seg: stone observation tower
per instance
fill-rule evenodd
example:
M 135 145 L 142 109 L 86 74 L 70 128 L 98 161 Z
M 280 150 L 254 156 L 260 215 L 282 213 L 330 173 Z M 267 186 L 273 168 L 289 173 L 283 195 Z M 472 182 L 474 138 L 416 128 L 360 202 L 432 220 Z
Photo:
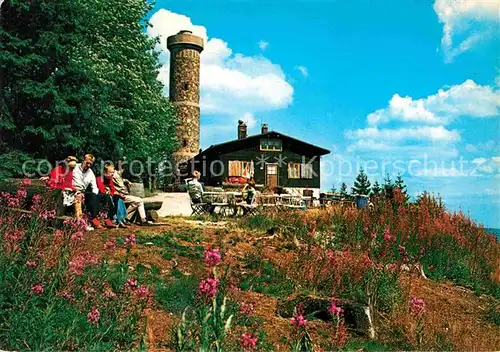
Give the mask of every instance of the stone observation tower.
M 178 120 L 177 137 L 179 145 L 176 151 L 173 155 L 175 162 L 180 163 L 188 160 L 199 153 L 200 137 L 200 108 L 199 104 L 200 96 L 200 54 L 203 50 L 204 43 L 202 38 L 193 35 L 191 31 L 183 30 L 177 34 L 167 38 L 167 47 L 171 53 L 170 62 L 170 84 L 169 89 L 170 100 L 174 107 L 177 120 Z

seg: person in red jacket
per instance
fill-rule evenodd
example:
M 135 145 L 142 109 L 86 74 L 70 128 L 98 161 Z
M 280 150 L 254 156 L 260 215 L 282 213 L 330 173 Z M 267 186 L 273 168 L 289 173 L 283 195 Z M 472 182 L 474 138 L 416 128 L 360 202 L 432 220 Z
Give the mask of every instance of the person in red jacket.
M 46 185 L 53 190 L 61 193 L 63 205 L 68 207 L 74 205 L 75 211 L 75 216 L 79 219 L 82 215 L 82 202 L 81 195 L 78 194 L 73 186 L 73 171 L 76 166 L 78 161 L 75 156 L 68 156 L 64 162 L 60 163 L 50 172 L 49 176 L 42 177 L 39 179 L 46 181 Z
M 73 170 L 76 166 L 77 162 L 77 158 L 73 156 L 68 156 L 65 160 L 65 162 L 61 163 L 52 170 L 51 171 L 48 177 L 42 177 L 41 179 L 46 181 L 47 186 L 54 190 L 59 189 L 59 190 L 74 191 L 73 184 Z

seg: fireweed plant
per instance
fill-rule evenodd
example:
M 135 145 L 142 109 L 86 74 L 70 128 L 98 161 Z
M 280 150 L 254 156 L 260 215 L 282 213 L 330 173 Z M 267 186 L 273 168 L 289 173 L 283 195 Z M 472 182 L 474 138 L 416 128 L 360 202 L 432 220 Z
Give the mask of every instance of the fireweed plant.
M 295 311 L 292 318 L 289 320 L 293 330 L 291 339 L 289 343 L 290 351 L 297 352 L 305 352 L 312 351 L 312 343 L 311 339 L 307 330 L 307 321 L 304 316 L 302 306 L 297 306 L 299 307 L 295 307 Z
M 292 243 L 300 243 L 300 247 L 291 250 L 295 256 L 294 265 L 289 265 L 287 276 L 293 277 L 296 289 L 342 296 L 378 301 L 386 311 L 398 298 L 397 290 L 390 289 L 397 283 L 398 273 L 404 268 L 422 266 L 427 277 L 436 280 L 451 280 L 458 284 L 472 288 L 478 293 L 488 293 L 500 298 L 500 287 L 497 283 L 500 277 L 497 261 L 500 256 L 498 239 L 461 212 L 449 213 L 440 199 L 424 193 L 414 202 L 408 202 L 397 188 L 391 200 L 381 197 L 373 200 L 374 206 L 370 209 L 357 209 L 337 206 L 322 210 L 311 210 L 307 212 L 286 212 L 241 219 L 240 224 L 247 228 L 264 231 L 279 228 L 283 239 Z
M 94 254 L 83 249 L 83 244 L 87 236 L 85 220 L 68 219 L 63 223 L 55 217 L 52 193 L 36 194 L 29 200 L 27 194 L 28 180 L 24 180 L 14 194 L 2 194 L 0 209 L 0 313 L 0 349 L 15 350 L 126 350 L 139 347 L 137 341 L 141 341 L 141 329 L 139 318 L 150 300 L 149 288 L 128 275 L 127 258 L 114 266 L 107 264 L 106 258 L 100 259 Z M 105 246 L 106 250 L 124 250 L 129 254 L 135 243 L 135 236 L 129 235 L 120 246 L 110 239 Z
M 202 279 L 199 284 L 198 290 L 197 303 L 194 309 L 190 310 L 189 307 L 184 311 L 181 321 L 177 328 L 175 339 L 175 344 L 176 350 L 181 351 L 196 349 L 203 351 L 223 351 L 224 349 L 226 336 L 231 328 L 233 314 L 230 314 L 228 308 L 228 300 L 225 294 L 224 283 L 227 272 L 218 266 L 222 261 L 222 254 L 216 249 L 208 248 L 204 256 L 208 274 L 206 278 Z M 220 271 L 224 271 L 222 277 Z

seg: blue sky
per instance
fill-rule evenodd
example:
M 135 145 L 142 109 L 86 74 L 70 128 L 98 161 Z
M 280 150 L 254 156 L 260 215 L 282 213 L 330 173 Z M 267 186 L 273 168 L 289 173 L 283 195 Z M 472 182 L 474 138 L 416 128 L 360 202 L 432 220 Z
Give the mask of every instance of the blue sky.
M 168 84 L 168 52 L 165 47 L 165 37 L 187 28 L 206 39 L 206 48 L 202 55 L 201 80 L 201 148 L 235 138 L 237 119 L 244 119 L 249 125 L 249 133 L 259 133 L 261 121 L 269 124 L 270 128 L 332 150 L 323 160 L 322 188 L 329 189 L 334 183 L 337 189 L 342 181 L 351 185 L 356 173 L 357 163 L 368 168 L 370 179 L 382 181 L 385 173 L 402 173 L 413 196 L 424 190 L 441 194 L 450 210 L 462 209 L 487 226 L 500 228 L 500 37 L 499 22 L 500 0 L 482 1 L 465 0 L 403 1 L 381 0 L 339 1 L 175 1 L 159 0 L 151 13 L 150 36 L 161 36 L 164 66 L 159 78 Z

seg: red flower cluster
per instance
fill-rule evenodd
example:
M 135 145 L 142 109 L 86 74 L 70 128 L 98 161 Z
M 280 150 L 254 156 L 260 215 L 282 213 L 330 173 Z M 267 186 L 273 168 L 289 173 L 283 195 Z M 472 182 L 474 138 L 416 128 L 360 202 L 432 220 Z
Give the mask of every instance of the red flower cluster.
M 207 300 L 211 299 L 215 296 L 217 292 L 218 280 L 210 277 L 201 281 L 199 285 L 198 294 L 200 296 Z
M 87 320 L 90 324 L 97 325 L 100 319 L 100 314 L 99 310 L 95 307 L 93 307 L 91 311 L 87 314 Z
M 212 267 L 217 265 L 218 264 L 222 261 L 221 257 L 221 253 L 216 249 L 210 249 L 210 248 L 205 251 L 205 262 L 206 262 L 208 266 Z
M 246 351 L 253 351 L 256 347 L 258 339 L 257 337 L 253 337 L 252 335 L 248 333 L 244 333 L 243 335 L 242 333 L 240 340 L 240 344 L 244 349 Z
M 410 309 L 413 314 L 417 316 L 420 316 L 424 314 L 426 310 L 425 303 L 423 299 L 413 296 L 411 299 L 410 304 Z
M 87 265 L 98 265 L 99 261 L 97 256 L 90 254 L 90 252 L 84 252 L 75 256 L 69 263 L 69 271 L 77 276 L 82 275 Z
M 293 326 L 302 327 L 306 327 L 307 325 L 307 321 L 303 316 L 302 314 L 294 314 L 290 321 L 291 325 Z

